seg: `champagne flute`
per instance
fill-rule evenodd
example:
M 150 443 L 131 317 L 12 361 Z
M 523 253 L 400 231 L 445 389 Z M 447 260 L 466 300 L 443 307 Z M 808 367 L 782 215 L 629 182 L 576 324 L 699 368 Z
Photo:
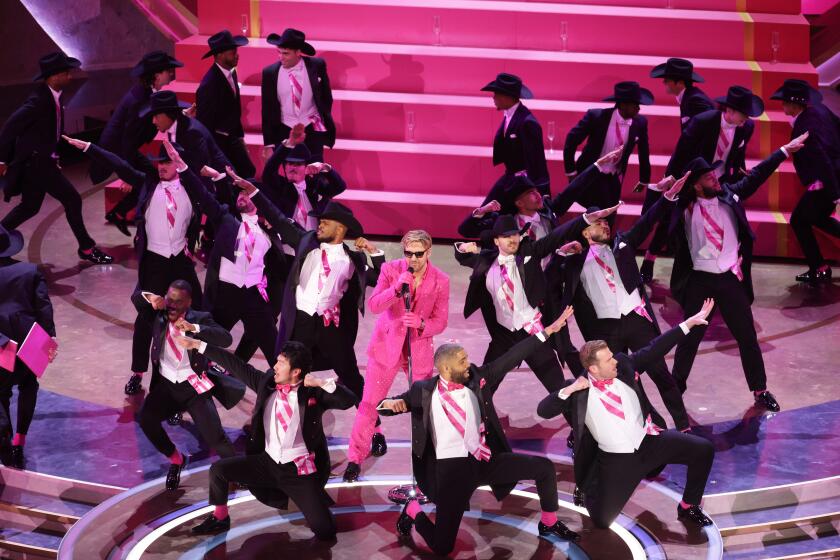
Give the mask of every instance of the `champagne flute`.
M 408 142 L 414 142 L 415 138 L 414 134 L 416 122 L 415 121 L 415 111 L 407 111 L 406 114 L 407 138 Z
M 561 50 L 565 53 L 568 49 L 568 21 L 561 21 L 560 26 Z
M 246 14 L 242 14 L 241 17 L 241 31 L 242 35 L 247 36 L 248 34 L 248 15 Z
M 433 18 L 433 32 L 435 36 L 435 45 L 440 47 L 441 43 L 441 19 L 439 15 L 435 15 Z
M 773 31 L 771 34 L 771 48 L 772 56 L 771 63 L 774 64 L 779 63 L 778 56 L 780 49 L 780 33 L 777 31 Z
M 555 121 L 548 121 L 547 126 L 547 136 L 549 143 L 549 151 L 552 155 L 554 152 L 553 143 L 556 137 L 556 132 Z

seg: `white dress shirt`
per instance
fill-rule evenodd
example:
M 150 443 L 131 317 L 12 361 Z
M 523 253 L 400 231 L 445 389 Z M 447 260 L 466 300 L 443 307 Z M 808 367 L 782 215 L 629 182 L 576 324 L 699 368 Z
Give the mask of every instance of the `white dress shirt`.
M 504 117 L 504 133 L 506 134 L 509 124 L 520 104 L 519 101 L 509 108 L 503 111 Z
M 165 131 L 159 133 L 156 137 L 156 139 L 164 140 L 164 139 L 168 140 L 172 143 L 177 141 L 177 135 L 178 121 L 173 119 L 172 125 Z
M 190 375 L 194 374 L 189 361 L 188 349 L 179 347 L 177 348 L 181 353 L 181 359 L 179 360 L 170 346 L 165 335 L 163 342 L 160 358 L 160 372 L 163 377 L 173 383 L 178 383 L 185 382 Z M 173 331 L 172 336 L 184 336 L 184 332 L 180 331 Z M 165 321 L 165 328 L 171 328 L 171 322 Z
M 637 289 L 631 294 L 627 292 L 621 279 L 612 249 L 606 244 L 592 243 L 585 259 L 580 279 L 586 293 L 593 305 L 598 319 L 617 319 L 634 311 L 639 306 L 644 304 Z M 611 290 L 607 283 L 604 271 L 596 261 L 593 252 L 613 271 L 615 291 Z
M 629 137 L 629 130 L 632 123 L 632 118 L 628 119 L 621 118 L 618 109 L 614 109 L 610 119 L 601 153 L 598 159 L 613 151 L 621 145 L 616 137 L 615 129 L 617 122 L 622 135 L 623 144 L 627 144 Z M 599 167 L 604 174 L 618 174 L 621 166 L 621 160 L 613 164 L 604 165 Z
M 228 70 L 223 67 L 217 63 L 215 64 L 223 74 L 230 86 L 234 94 L 236 94 L 236 84 L 233 76 L 233 72 L 235 68 Z
M 219 274 L 220 280 L 227 282 L 236 286 L 249 288 L 258 284 L 262 280 L 264 273 L 264 257 L 270 248 L 271 242 L 266 234 L 259 225 L 257 215 L 242 214 L 242 221 L 238 232 L 234 262 L 225 257 L 221 258 Z M 252 258 L 249 263 L 246 255 L 245 246 L 247 236 L 246 231 L 246 223 L 254 234 L 255 242 Z
M 646 434 L 641 406 L 637 395 L 634 390 L 616 377 L 610 386 L 610 390 L 621 398 L 621 408 L 624 414 L 624 420 L 608 411 L 601 401 L 600 392 L 593 384 L 589 387 L 585 424 L 598 444 L 600 450 L 610 453 L 632 453 L 639 448 Z M 609 397 L 604 397 L 610 403 Z
M 478 399 L 472 390 L 465 388 L 448 392 L 453 399 L 466 413 L 465 434 L 463 438 L 447 417 L 443 407 L 437 386 L 433 390 L 431 402 L 431 431 L 432 441 L 434 445 L 437 459 L 443 459 L 465 457 L 469 455 L 465 442 L 466 440 L 479 441 L 479 428 L 481 421 Z
M 299 123 L 309 125 L 313 117 L 319 114 L 314 102 L 313 93 L 307 70 L 303 58 L 293 67 L 288 69 L 281 67 L 278 72 L 277 89 L 277 94 L 281 107 L 281 120 L 284 125 L 292 127 Z M 291 72 L 302 87 L 300 111 L 297 110 L 292 100 L 292 92 L 289 75 Z
M 728 141 L 727 147 L 719 158 L 717 152 L 717 142 L 719 138 L 716 141 L 715 155 L 713 161 L 721 160 L 725 163 L 714 170 L 715 175 L 719 178 L 722 176 L 726 168 L 725 164 L 731 151 L 732 151 L 734 138 L 737 126 L 733 124 L 728 123 L 724 117 L 724 113 L 721 111 L 721 129 Z
M 737 265 L 739 246 L 736 220 L 731 208 L 727 205 L 720 202 L 718 198 L 704 199 L 699 197 L 693 206 L 686 209 L 685 229 L 689 244 L 690 252 L 695 270 L 718 274 L 732 270 Z M 704 227 L 705 221 L 700 209 L 701 204 L 715 221 L 724 230 L 722 251 L 718 252 L 707 239 Z
M 296 289 L 296 303 L 298 309 L 310 315 L 321 314 L 326 310 L 332 309 L 338 305 L 347 288 L 348 284 L 354 273 L 355 267 L 347 254 L 343 243 L 333 244 L 321 243 L 319 248 L 313 250 L 307 255 L 301 268 L 299 285 Z M 327 260 L 331 270 L 329 276 L 323 278 L 323 288 L 319 290 L 319 278 L 324 272 L 321 255 L 322 249 L 327 251 Z
M 676 96 L 677 105 L 680 106 L 684 97 L 686 89 L 684 89 L 680 92 Z M 682 116 L 680 120 L 682 124 L 684 124 L 691 119 L 690 118 L 689 116 Z
M 190 199 L 177 176 L 173 181 L 160 181 L 154 191 L 145 213 L 145 227 L 147 239 L 146 249 L 167 258 L 177 255 L 183 251 L 187 243 L 186 237 L 189 224 L 193 214 L 193 207 Z M 167 198 L 165 189 L 169 189 L 175 201 L 176 206 L 174 227 L 170 227 L 167 216 Z
M 527 299 L 515 260 L 515 255 L 510 255 L 508 259 L 500 255 L 491 266 L 486 275 L 485 285 L 493 301 L 496 313 L 496 319 L 499 324 L 511 331 L 516 331 L 530 324 L 539 311 L 532 307 Z M 499 262 L 504 259 L 508 262 L 505 266 L 514 288 L 513 296 L 514 308 L 512 312 L 502 289 L 504 283 Z
M 529 231 L 533 231 L 535 235 L 534 240 L 538 240 L 547 236 L 550 232 L 548 228 L 544 225 L 540 212 L 536 212 L 533 216 L 528 216 L 519 212 L 516 216 L 517 224 L 521 229 L 527 223 L 531 223 Z M 541 266 L 544 271 L 551 260 L 552 255 L 550 254 L 541 260 Z

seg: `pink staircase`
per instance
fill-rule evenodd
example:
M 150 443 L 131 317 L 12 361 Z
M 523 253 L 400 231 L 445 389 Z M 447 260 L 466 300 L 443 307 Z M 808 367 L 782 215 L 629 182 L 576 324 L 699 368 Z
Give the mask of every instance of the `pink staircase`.
M 817 81 L 809 59 L 809 28 L 797 0 L 592 0 L 575 2 L 477 0 L 198 0 L 198 34 L 176 43 L 176 56 L 186 63 L 172 87 L 189 101 L 210 62 L 201 59 L 208 36 L 225 27 L 239 33 L 246 22 L 251 44 L 239 52 L 246 140 L 260 166 L 260 69 L 277 60 L 276 49 L 263 39 L 288 27 L 300 28 L 327 62 L 335 100 L 333 112 L 338 128 L 338 142 L 325 156 L 345 177 L 350 188 L 341 198 L 356 211 L 370 234 L 398 235 L 413 227 L 424 226 L 436 237 L 456 237 L 456 224 L 475 206 L 502 171 L 491 164 L 491 141 L 501 118 L 480 88 L 502 70 L 519 74 L 538 98 L 527 102 L 548 133 L 548 122 L 555 123 L 555 141 L 545 140 L 554 194 L 566 186 L 561 152 L 565 134 L 588 107 L 607 106 L 598 100 L 610 94 L 615 81 L 633 79 L 654 92 L 657 104 L 641 110 L 649 117 L 653 176 L 661 176 L 679 132 L 678 109 L 659 81 L 648 78 L 649 69 L 669 56 L 690 57 L 707 82 L 702 86 L 712 96 L 723 95 L 729 85 L 744 84 L 766 99 L 788 76 Z M 757 254 L 772 256 L 800 256 L 786 220 L 802 189 L 788 161 L 749 202 L 750 217 L 759 236 Z M 790 128 L 778 102 L 768 102 L 749 150 L 750 166 L 788 139 Z M 625 185 L 623 217 L 637 216 L 643 196 L 629 192 L 638 174 L 634 158 Z M 407 122 L 413 117 L 415 126 L 410 132 Z M 839 244 L 828 251 L 836 256 Z

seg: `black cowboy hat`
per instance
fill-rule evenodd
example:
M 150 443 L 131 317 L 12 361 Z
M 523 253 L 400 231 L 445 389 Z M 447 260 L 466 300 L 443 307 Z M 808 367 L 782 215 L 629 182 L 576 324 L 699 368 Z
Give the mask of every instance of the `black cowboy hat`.
M 521 175 L 513 175 L 511 179 L 506 184 L 501 194 L 499 202 L 504 210 L 509 211 L 515 211 L 515 202 L 519 197 L 532 189 L 538 188 L 525 174 Z
M 162 112 L 175 111 L 179 112 L 190 106 L 189 104 L 178 100 L 175 92 L 168 90 L 162 90 L 152 94 L 149 101 L 139 113 L 138 117 L 143 118 L 157 114 Z
M 781 87 L 776 90 L 769 98 L 806 105 L 820 102 L 822 99 L 822 94 L 807 82 L 799 79 L 786 79 Z
M 301 143 L 296 145 L 290 150 L 286 154 L 282 161 L 285 163 L 304 164 L 310 163 L 312 159 L 311 152 L 305 144 Z
M 327 219 L 336 221 L 344 225 L 347 229 L 346 237 L 351 238 L 356 238 L 363 235 L 363 229 L 361 224 L 355 217 L 349 208 L 338 202 L 331 200 L 325 207 L 322 212 L 310 211 L 308 215 L 320 219 Z
M 153 162 L 167 162 L 172 161 L 163 143 L 161 143 L 158 156 L 148 156 L 148 159 Z M 171 144 L 178 154 L 183 156 L 185 152 L 183 148 L 179 144 L 172 142 Z
M 672 57 L 665 62 L 654 67 L 650 73 L 650 78 L 667 78 L 689 82 L 694 82 L 701 83 L 705 81 L 700 75 L 694 72 L 692 62 L 688 60 L 680 58 Z
M 521 234 L 526 233 L 530 226 L 528 222 L 522 229 L 518 225 L 515 216 L 511 214 L 501 214 L 496 219 L 491 230 L 492 238 L 505 237 L 518 233 Z
M 287 27 L 280 36 L 275 33 L 269 34 L 266 40 L 269 44 L 272 44 L 278 47 L 301 50 L 303 54 L 310 56 L 314 56 L 316 52 L 315 48 L 310 44 L 305 41 L 305 34 L 298 30 Z
M 239 35 L 233 36 L 229 30 L 223 30 L 213 35 L 207 40 L 210 50 L 202 56 L 202 59 L 207 58 L 213 55 L 247 45 L 249 41 L 246 37 Z
M 750 117 L 756 117 L 760 115 L 764 112 L 764 104 L 760 97 L 754 94 L 746 87 L 736 85 L 730 87 L 725 97 L 719 97 L 714 100 L 722 105 L 730 107 Z
M 157 50 L 145 54 L 135 67 L 131 71 L 131 76 L 136 78 L 148 74 L 154 74 L 169 69 L 184 67 L 184 64 L 163 51 Z
M 528 99 L 533 98 L 533 92 L 523 84 L 521 78 L 512 74 L 506 73 L 499 73 L 495 79 L 482 88 L 481 91 L 489 91 L 501 93 L 519 99 Z
M 585 231 L 588 227 L 597 222 L 594 222 L 587 224 L 582 228 L 578 232 L 574 240 L 584 243 L 589 243 L 583 235 L 583 231 Z M 590 215 L 603 209 L 598 206 L 593 206 L 586 207 L 585 214 Z M 606 220 L 606 218 L 603 219 Z
M 16 230 L 8 230 L 0 224 L 0 258 L 10 257 L 18 253 L 23 247 L 24 242 L 22 234 Z
M 614 86 L 614 93 L 613 95 L 603 99 L 603 101 L 612 102 L 630 102 L 642 105 L 651 105 L 654 100 L 653 94 L 645 88 L 640 87 L 639 83 L 634 81 L 617 82 Z
M 682 172 L 683 176 L 686 172 L 691 172 L 682 189 L 690 188 L 703 174 L 716 169 L 723 165 L 723 161 L 720 160 L 710 164 L 702 157 L 697 157 L 688 162 Z
M 44 80 L 49 77 L 56 74 L 67 70 L 79 68 L 81 65 L 81 61 L 75 58 L 67 56 L 64 52 L 59 51 L 44 56 L 39 59 L 40 72 L 33 78 L 33 81 Z

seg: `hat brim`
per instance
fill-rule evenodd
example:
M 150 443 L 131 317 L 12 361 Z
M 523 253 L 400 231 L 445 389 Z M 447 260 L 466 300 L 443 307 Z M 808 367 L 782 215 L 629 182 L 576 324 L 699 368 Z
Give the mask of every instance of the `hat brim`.
M 131 77 L 138 78 L 144 74 L 161 72 L 165 70 L 184 67 L 184 64 L 176 59 L 170 57 L 168 64 L 156 67 L 146 67 L 141 64 L 136 65 L 130 72 Z
M 77 69 L 81 67 L 81 61 L 73 57 L 67 57 L 66 64 L 63 66 L 52 69 L 46 73 L 40 71 L 33 79 L 33 81 L 43 80 L 51 76 L 68 70 Z
M 179 100 L 177 108 L 173 106 L 159 107 L 153 108 L 148 105 L 141 110 L 138 114 L 138 118 L 143 118 L 164 112 L 171 111 L 181 111 L 190 107 L 190 104 Z
M 9 237 L 9 246 L 4 251 L 0 252 L 0 258 L 10 257 L 15 255 L 22 250 L 24 243 L 23 235 L 19 231 L 12 229 L 14 230 L 7 230 Z
M 640 88 L 640 96 L 639 100 L 622 97 L 618 97 L 614 95 L 603 99 L 603 101 L 616 103 L 621 102 L 628 102 L 637 103 L 640 105 L 652 105 L 654 101 L 654 97 L 651 91 L 644 88 Z
M 704 174 L 715 170 L 725 164 L 722 160 L 718 160 L 702 168 L 696 169 L 691 171 L 690 174 L 683 187 L 683 189 L 690 187 Z
M 229 44 L 216 47 L 211 49 L 200 58 L 205 59 L 216 54 L 248 45 L 249 41 L 246 37 L 239 35 L 233 37 L 233 44 Z
M 727 102 L 727 97 L 725 96 L 715 98 L 714 101 L 723 106 L 727 106 L 733 109 L 743 113 L 750 117 L 759 117 L 765 110 L 763 101 L 759 97 L 754 94 L 752 94 L 749 107 L 739 107 Z
M 298 43 L 292 44 L 283 41 L 281 36 L 275 33 L 271 33 L 266 39 L 266 42 L 275 46 L 284 48 L 299 49 L 304 55 L 313 56 L 317 53 L 315 49 L 309 42 L 303 41 L 299 44 Z
M 817 90 L 809 86 L 809 98 L 806 100 L 807 104 L 812 104 L 821 102 L 823 98 L 822 94 Z M 784 89 L 784 87 L 781 87 L 775 92 L 770 96 L 770 99 L 784 101 L 792 101 L 791 99 L 786 99 Z M 798 103 L 798 101 L 793 101 L 794 102 Z
M 325 212 L 320 214 L 313 210 L 308 213 L 309 216 L 321 219 L 326 219 L 336 221 L 344 225 L 347 229 L 346 238 L 357 238 L 363 236 L 363 228 L 360 223 L 353 215 L 341 212 Z
M 666 64 L 664 63 L 653 68 L 650 73 L 650 78 L 669 78 L 678 80 L 689 81 L 689 80 L 696 83 L 701 83 L 705 82 L 704 78 L 695 72 L 693 70 L 690 75 L 686 74 L 673 73 L 669 73 L 666 68 Z
M 534 97 L 532 92 L 525 84 L 521 85 L 520 91 L 518 94 L 510 89 L 498 84 L 495 80 L 482 88 L 481 91 L 486 91 L 495 92 L 521 99 L 531 99 Z

